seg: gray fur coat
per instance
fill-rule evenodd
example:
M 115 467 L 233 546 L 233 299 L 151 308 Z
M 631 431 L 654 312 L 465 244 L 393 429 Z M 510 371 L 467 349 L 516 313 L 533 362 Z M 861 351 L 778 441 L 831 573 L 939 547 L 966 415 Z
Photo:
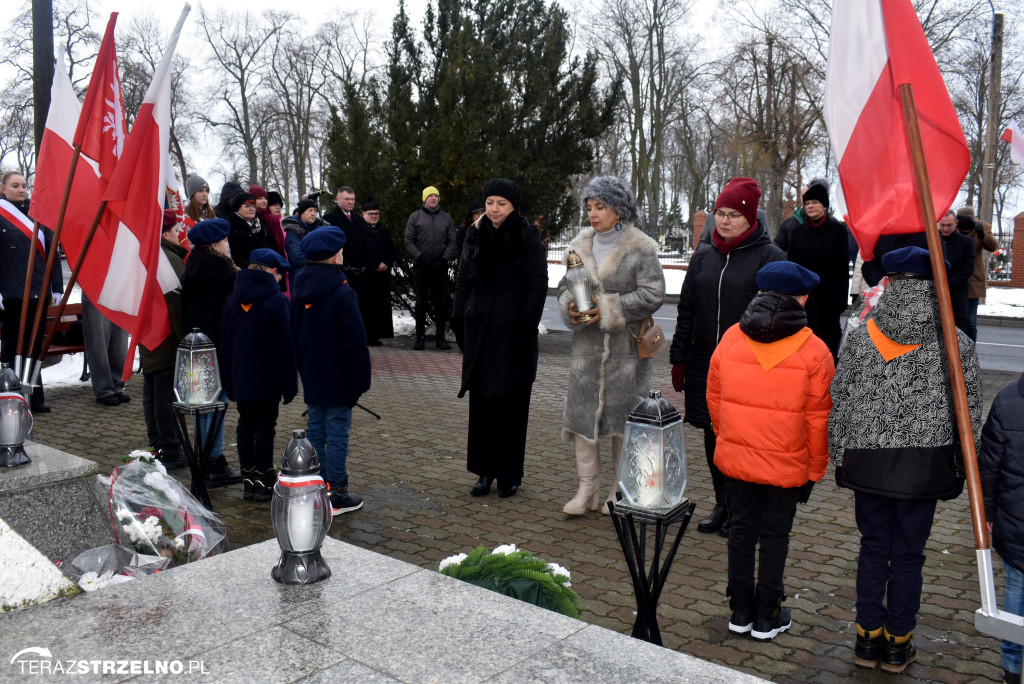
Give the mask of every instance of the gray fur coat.
M 563 437 L 567 442 L 577 435 L 589 443 L 595 443 L 601 435 L 623 435 L 628 414 L 642 396 L 646 396 L 652 381 L 652 359 L 638 360 L 636 343 L 627 327 L 638 334 L 642 321 L 663 305 L 666 282 L 657 255 L 657 243 L 632 224 L 624 223 L 623 233 L 598 270 L 593 255 L 594 229 L 586 228 L 571 242 L 571 247 L 582 259 L 587 270 L 599 286 L 598 303 L 601 319 L 591 326 L 573 325 L 569 316 L 569 305 L 572 299 L 563 276 L 558 288 L 558 300 L 563 321 L 573 333 L 568 390 L 564 410 Z

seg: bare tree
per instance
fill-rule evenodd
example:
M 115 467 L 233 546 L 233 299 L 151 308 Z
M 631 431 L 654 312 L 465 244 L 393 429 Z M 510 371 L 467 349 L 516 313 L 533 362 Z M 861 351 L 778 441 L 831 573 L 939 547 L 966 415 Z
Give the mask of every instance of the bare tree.
M 214 57 L 212 71 L 220 81 L 218 88 L 218 100 L 224 111 L 200 115 L 200 119 L 227 134 L 223 136 L 226 153 L 242 148 L 248 168 L 248 179 L 253 180 L 259 177 L 257 140 L 273 118 L 255 109 L 254 104 L 258 95 L 270 91 L 263 68 L 267 61 L 266 51 L 282 27 L 258 21 L 249 11 L 234 15 L 221 11 L 213 16 L 201 9 L 199 21 Z

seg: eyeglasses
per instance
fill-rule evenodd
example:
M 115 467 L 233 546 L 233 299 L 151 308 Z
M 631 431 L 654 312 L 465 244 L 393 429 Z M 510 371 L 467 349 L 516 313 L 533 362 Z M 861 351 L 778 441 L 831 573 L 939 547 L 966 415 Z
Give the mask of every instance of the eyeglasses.
M 379 217 L 380 215 L 380 211 L 376 212 L 370 211 L 369 212 L 365 212 L 366 215 L 372 217 Z
M 731 222 L 735 222 L 744 217 L 742 214 L 737 212 L 731 212 L 727 213 L 721 210 L 719 210 L 714 213 L 715 218 L 721 221 L 723 221 L 727 219 Z

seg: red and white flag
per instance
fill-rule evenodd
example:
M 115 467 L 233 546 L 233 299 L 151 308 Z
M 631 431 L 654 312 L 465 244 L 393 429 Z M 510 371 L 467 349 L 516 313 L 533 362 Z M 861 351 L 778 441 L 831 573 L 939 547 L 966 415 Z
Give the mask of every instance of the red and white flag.
M 834 0 L 823 114 L 840 175 L 837 200 L 845 219 L 858 241 L 864 260 L 871 259 L 879 235 L 923 232 L 925 227 L 899 88 L 903 83 L 912 85 L 936 216 L 942 216 L 953 203 L 969 170 L 970 155 L 966 140 L 938 66 L 910 0 Z
M 34 231 L 33 221 L 23 214 L 16 206 L 9 202 L 6 198 L 0 197 L 0 215 L 7 221 L 16 228 L 31 242 Z M 41 230 L 37 234 L 36 249 L 45 261 L 46 258 L 44 236 Z
M 168 46 L 157 68 L 124 147 L 123 153 L 104 195 L 109 211 L 119 219 L 116 232 L 111 236 L 114 245 L 110 261 L 118 266 L 109 270 L 99 301 L 109 308 L 131 315 L 134 319 L 131 329 L 133 346 L 140 343 L 151 349 L 159 345 L 171 331 L 162 289 L 157 277 L 161 262 L 160 238 L 167 183 L 167 157 L 169 149 L 171 78 L 171 63 L 181 29 L 191 7 L 186 4 L 172 32 Z
M 1011 121 L 1008 126 L 1001 135 L 1001 139 L 1010 145 L 1011 160 L 1017 164 L 1024 164 L 1024 137 L 1016 121 Z

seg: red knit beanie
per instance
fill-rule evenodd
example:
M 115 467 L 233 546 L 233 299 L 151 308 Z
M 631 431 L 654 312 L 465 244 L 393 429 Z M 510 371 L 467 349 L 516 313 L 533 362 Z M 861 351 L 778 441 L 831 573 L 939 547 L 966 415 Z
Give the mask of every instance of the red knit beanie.
M 719 195 L 714 206 L 715 212 L 721 208 L 731 209 L 743 215 L 748 221 L 751 227 L 755 227 L 757 223 L 757 211 L 760 198 L 762 193 L 756 181 L 745 177 L 737 177 L 730 180 Z
M 249 194 L 253 195 L 253 197 L 258 198 L 262 197 L 267 199 L 268 195 L 266 190 L 262 187 L 258 185 L 254 184 L 249 187 Z

